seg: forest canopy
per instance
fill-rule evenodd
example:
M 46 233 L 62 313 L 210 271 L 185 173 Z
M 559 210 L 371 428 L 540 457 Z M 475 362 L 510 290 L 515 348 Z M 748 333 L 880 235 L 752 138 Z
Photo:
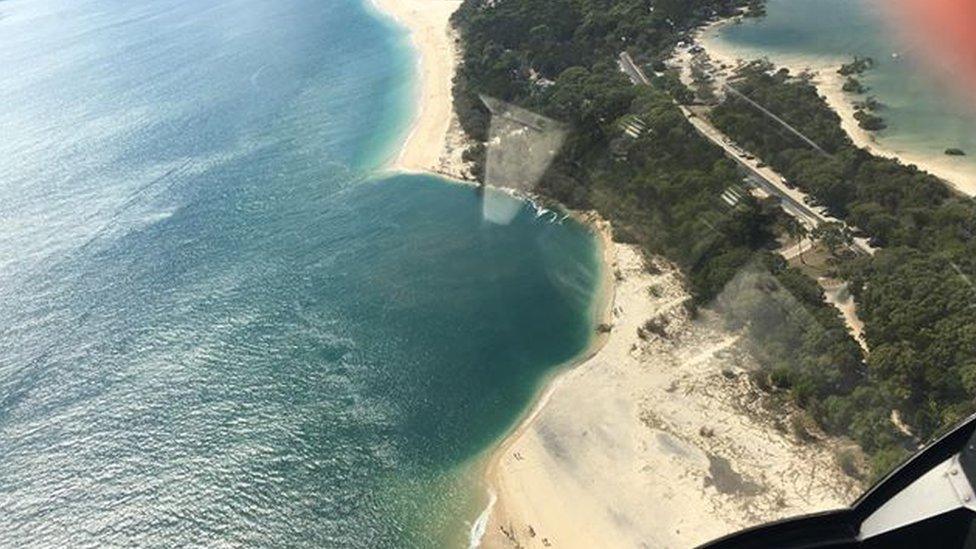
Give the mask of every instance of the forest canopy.
M 693 95 L 664 64 L 679 41 L 691 42 L 691 31 L 708 20 L 743 12 L 761 14 L 762 2 L 747 0 L 466 0 L 452 20 L 462 36 L 462 59 L 453 90 L 461 125 L 474 140 L 485 142 L 490 116 L 478 96 L 482 94 L 524 107 L 567 124 L 570 131 L 560 152 L 539 183 L 538 191 L 573 208 L 595 209 L 613 222 L 617 236 L 655 254 L 664 254 L 683 268 L 696 304 L 710 304 L 747 272 L 766 272 L 755 283 L 788 297 L 816 326 L 766 322 L 768 301 L 733 310 L 774 385 L 784 389 L 829 431 L 850 436 L 874 456 L 877 472 L 884 472 L 918 439 L 924 440 L 975 410 L 976 388 L 976 202 L 956 195 L 940 180 L 912 166 L 876 156 L 853 145 L 807 75 L 794 76 L 763 61 L 748 64 L 736 74 L 735 88 L 797 127 L 827 153 L 817 152 L 732 96 L 711 111 L 713 124 L 883 248 L 878 254 L 843 260 L 836 269 L 850 284 L 871 352 L 866 358 L 815 281 L 772 253 L 777 233 L 789 232 L 790 222 L 774 201 L 760 201 L 743 191 L 741 202 L 730 208 L 717 198 L 724 190 L 742 188 L 742 175 L 734 162 L 693 128 L 675 104 L 694 101 Z M 621 51 L 627 51 L 655 75 L 653 87 L 634 87 L 615 63 Z M 841 242 L 850 235 L 826 227 L 818 237 Z M 642 129 L 635 138 L 619 129 L 636 119 Z M 897 414 L 914 436 L 907 436 L 893 426 Z M 862 60 L 841 70 L 855 75 L 868 61 Z M 478 145 L 466 157 L 481 161 L 484 148 Z

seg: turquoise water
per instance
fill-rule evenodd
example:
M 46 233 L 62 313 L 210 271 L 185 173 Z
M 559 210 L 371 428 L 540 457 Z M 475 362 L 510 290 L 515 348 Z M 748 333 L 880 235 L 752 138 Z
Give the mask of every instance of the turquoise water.
M 871 56 L 879 63 L 861 79 L 887 108 L 879 113 L 890 126 L 878 134 L 884 145 L 895 150 L 927 155 L 976 168 L 976 156 L 961 159 L 943 159 L 945 148 L 957 147 L 976 155 L 976 109 L 962 101 L 958 91 L 944 81 L 943 75 L 932 69 L 908 43 L 883 10 L 891 9 L 884 0 L 767 0 L 767 17 L 745 20 L 740 24 L 722 27 L 720 37 L 736 47 L 755 51 L 757 56 L 765 55 L 775 62 L 779 59 L 794 59 L 798 56 L 839 64 L 850 61 L 854 55 Z
M 482 457 L 524 410 L 544 376 L 585 347 L 593 330 L 589 314 L 599 270 L 596 240 L 573 222 L 551 223 L 524 203 L 511 224 L 495 226 L 483 220 L 479 192 L 430 177 L 375 175 L 406 131 L 414 67 L 404 33 L 369 13 L 358 0 L 233 0 L 126 2 L 119 0 L 10 0 L 0 6 L 0 272 L 0 539 L 3 546 L 458 546 L 467 542 L 467 529 L 487 499 L 478 477 Z

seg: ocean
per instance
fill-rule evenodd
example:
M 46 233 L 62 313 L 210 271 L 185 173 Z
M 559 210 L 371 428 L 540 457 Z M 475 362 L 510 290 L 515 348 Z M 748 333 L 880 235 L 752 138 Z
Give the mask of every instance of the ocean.
M 120 0 L 10 0 L 0 3 L 0 373 L 0 547 L 146 546 L 385 547 L 466 545 L 472 522 L 488 501 L 481 477 L 485 457 L 525 411 L 548 375 L 582 351 L 592 339 L 594 298 L 601 272 L 598 242 L 585 227 L 502 194 L 492 199 L 513 202 L 518 214 L 506 225 L 484 220 L 480 191 L 430 176 L 387 174 L 381 169 L 409 130 L 416 64 L 405 33 L 357 0 L 226 0 L 127 2 Z
M 774 62 L 790 62 L 798 59 L 838 65 L 851 61 L 855 55 L 872 57 L 878 64 L 859 78 L 869 89 L 866 95 L 875 95 L 885 106 L 878 114 L 887 122 L 888 128 L 876 134 L 881 144 L 892 151 L 934 158 L 945 164 L 973 173 L 976 168 L 976 109 L 964 101 L 963 95 L 910 44 L 904 29 L 898 29 L 891 14 L 884 11 L 893 9 L 886 0 L 768 0 L 766 17 L 743 20 L 740 24 L 722 26 L 718 37 L 743 54 L 754 53 L 756 57 L 766 56 Z M 949 158 L 943 154 L 946 148 L 960 148 L 969 154 L 966 158 Z

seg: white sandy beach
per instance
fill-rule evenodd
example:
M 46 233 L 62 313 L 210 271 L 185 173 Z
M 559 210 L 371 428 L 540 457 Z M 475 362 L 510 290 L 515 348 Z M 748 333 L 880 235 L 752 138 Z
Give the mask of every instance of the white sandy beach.
M 451 88 L 458 57 L 457 48 L 449 19 L 461 4 L 460 0 L 371 0 L 375 6 L 408 30 L 419 59 L 419 71 L 416 114 L 405 142 L 390 167 L 395 170 L 413 172 L 433 172 L 463 179 L 469 178 L 466 167 L 459 157 L 465 144 L 454 115 Z
M 926 171 L 941 178 L 961 192 L 976 197 L 976 166 L 965 157 L 955 157 L 939 154 L 927 154 L 893 147 L 872 133 L 860 127 L 854 117 L 855 112 L 854 103 L 859 97 L 843 91 L 844 77 L 837 73 L 837 69 L 848 60 L 836 60 L 816 59 L 799 56 L 780 56 L 770 60 L 778 65 L 788 67 L 794 74 L 807 70 L 815 75 L 815 85 L 830 107 L 840 115 L 842 126 L 856 145 L 867 149 L 876 155 L 899 159 L 906 164 L 913 164 Z M 708 26 L 698 33 L 698 39 L 714 63 L 734 66 L 743 60 L 751 60 L 762 56 L 754 51 L 739 49 L 719 38 L 717 30 L 730 22 L 722 21 Z
M 489 466 L 488 480 L 498 497 L 485 536 L 485 547 L 689 547 L 752 524 L 787 516 L 845 506 L 859 494 L 859 485 L 839 469 L 834 454 L 838 441 L 801 442 L 791 432 L 790 407 L 768 407 L 746 374 L 751 360 L 736 349 L 736 336 L 689 318 L 682 304 L 688 297 L 674 269 L 660 263 L 660 274 L 649 274 L 636 248 L 614 244 L 616 285 L 613 307 L 613 330 L 604 346 L 590 359 L 560 376 L 549 388 L 533 412 L 505 442 Z M 666 337 L 637 333 L 648 318 L 667 317 Z

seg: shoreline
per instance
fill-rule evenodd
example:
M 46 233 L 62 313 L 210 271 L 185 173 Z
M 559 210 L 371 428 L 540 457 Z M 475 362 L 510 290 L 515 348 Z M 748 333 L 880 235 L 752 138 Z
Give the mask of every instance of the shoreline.
M 418 89 L 415 96 L 416 111 L 404 142 L 391 161 L 386 164 L 386 170 L 404 173 L 428 173 L 444 178 L 446 182 L 464 185 L 478 185 L 471 174 L 470 167 L 460 156 L 470 141 L 460 126 L 453 108 L 452 81 L 459 55 L 449 20 L 451 15 L 461 5 L 461 0 L 369 0 L 369 4 L 382 15 L 390 18 L 407 30 L 418 58 L 417 73 Z M 531 424 L 565 376 L 597 354 L 606 343 L 609 334 L 597 331 L 598 326 L 611 322 L 614 295 L 613 264 L 614 246 L 611 225 L 595 212 L 582 212 L 560 206 L 569 216 L 592 231 L 599 245 L 600 279 L 589 315 L 594 331 L 587 346 L 573 359 L 556 367 L 540 381 L 539 389 L 511 432 L 506 433 L 497 443 L 484 452 L 485 465 L 481 475 L 488 483 L 488 503 L 473 521 L 468 534 L 469 546 L 478 547 L 487 534 L 497 512 L 499 500 L 490 479 L 494 465 L 503 454 L 507 441 Z M 488 186 L 534 204 L 540 202 L 539 198 L 513 189 Z M 426 10 L 432 5 L 438 8 Z
M 481 516 L 472 526 L 470 548 L 479 547 L 485 539 L 494 540 L 495 535 L 492 531 L 500 516 L 508 515 L 504 512 L 505 498 L 498 493 L 497 470 L 508 449 L 531 427 L 561 384 L 578 368 L 594 358 L 607 344 L 610 334 L 599 330 L 600 325 L 612 324 L 615 305 L 615 243 L 612 236 L 612 225 L 595 211 L 579 211 L 566 208 L 569 216 L 582 225 L 590 229 L 598 240 L 601 270 L 599 283 L 590 314 L 594 330 L 591 341 L 583 351 L 571 360 L 554 368 L 540 383 L 540 387 L 530 405 L 517 421 L 514 428 L 509 432 L 493 447 L 486 452 L 487 460 L 483 474 L 490 500 Z
M 368 0 L 367 5 L 372 6 L 379 14 L 392 20 L 407 31 L 417 59 L 416 88 L 413 99 L 415 111 L 402 145 L 385 166 L 386 170 L 410 173 L 432 173 L 462 180 L 471 180 L 470 167 L 460 157 L 468 141 L 459 125 L 453 108 L 452 82 L 459 56 L 456 44 L 456 37 L 450 25 L 450 18 L 461 4 L 461 0 Z
M 830 108 L 839 115 L 842 127 L 856 146 L 867 150 L 875 155 L 897 160 L 906 165 L 913 165 L 943 180 L 950 189 L 968 196 L 976 196 L 976 166 L 962 165 L 960 159 L 948 156 L 901 150 L 885 143 L 878 135 L 860 127 L 854 117 L 856 96 L 843 91 L 844 77 L 836 71 L 850 59 L 832 59 L 798 55 L 779 55 L 770 59 L 775 65 L 788 68 L 794 75 L 806 70 L 814 75 L 813 83 Z M 741 62 L 763 57 L 763 53 L 747 48 L 738 48 L 723 40 L 718 33 L 724 26 L 735 24 L 735 18 L 710 23 L 695 32 L 695 40 L 705 49 L 705 53 L 718 65 L 725 64 L 733 68 Z

